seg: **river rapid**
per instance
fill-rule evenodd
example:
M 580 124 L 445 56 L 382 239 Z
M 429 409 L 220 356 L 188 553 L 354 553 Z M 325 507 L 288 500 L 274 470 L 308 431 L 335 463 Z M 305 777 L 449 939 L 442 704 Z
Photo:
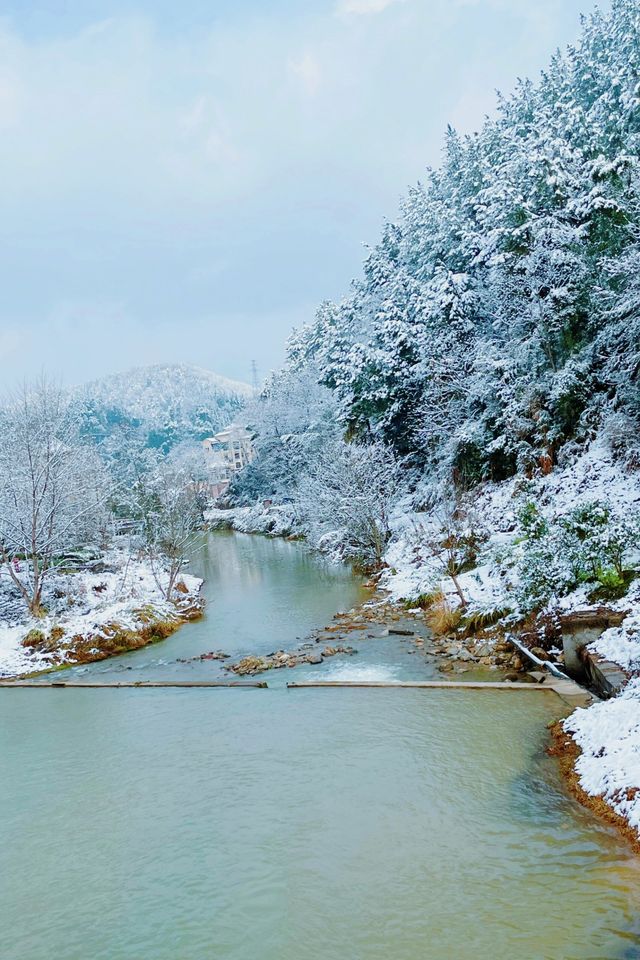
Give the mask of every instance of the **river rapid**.
M 408 679 L 432 675 L 434 667 L 395 638 L 363 639 L 356 657 L 266 674 L 269 690 L 186 689 L 0 689 L 0 954 L 4 960 L 474 960 L 640 958 L 640 863 L 617 837 L 568 797 L 546 752 L 547 724 L 564 712 L 554 693 L 479 692 L 396 689 L 286 689 L 286 680 L 324 676 Z M 191 566 L 206 577 L 207 615 L 159 645 L 67 674 L 115 679 L 191 679 L 220 676 L 220 663 L 191 658 L 221 648 L 235 656 L 292 647 L 368 594 L 346 568 L 325 563 L 297 544 L 227 533 L 211 535 Z

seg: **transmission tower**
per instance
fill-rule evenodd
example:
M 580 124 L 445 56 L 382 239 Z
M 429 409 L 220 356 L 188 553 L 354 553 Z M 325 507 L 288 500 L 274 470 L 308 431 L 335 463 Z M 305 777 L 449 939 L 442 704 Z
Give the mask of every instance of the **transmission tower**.
M 252 386 L 254 393 L 258 393 L 259 389 L 258 370 L 256 361 L 252 360 L 251 364 L 252 380 Z

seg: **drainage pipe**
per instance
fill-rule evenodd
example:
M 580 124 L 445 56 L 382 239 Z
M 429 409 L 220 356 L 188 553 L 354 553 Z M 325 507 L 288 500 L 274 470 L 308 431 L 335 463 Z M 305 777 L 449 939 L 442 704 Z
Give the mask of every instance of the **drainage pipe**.
M 533 663 L 558 679 L 570 680 L 571 678 L 552 662 L 542 660 L 534 654 L 517 639 L 512 634 L 507 634 L 506 639 L 515 646 L 517 650 Z

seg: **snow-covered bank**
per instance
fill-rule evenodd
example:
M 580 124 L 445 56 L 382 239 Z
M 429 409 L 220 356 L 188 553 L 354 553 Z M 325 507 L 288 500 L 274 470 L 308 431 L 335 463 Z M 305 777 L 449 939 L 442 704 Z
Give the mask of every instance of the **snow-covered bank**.
M 90 568 L 78 572 L 50 573 L 43 599 L 47 615 L 43 618 L 28 617 L 5 569 L 0 575 L 0 676 L 8 677 L 50 668 L 57 665 L 102 658 L 120 649 L 129 640 L 140 645 L 160 638 L 160 624 L 166 624 L 167 633 L 198 613 L 202 605 L 199 595 L 202 580 L 184 573 L 179 579 L 179 589 L 171 601 L 166 600 L 161 589 L 161 573 L 148 562 L 122 549 L 112 549 Z
M 582 789 L 591 797 L 602 797 L 615 813 L 622 817 L 637 834 L 640 840 L 640 678 L 634 678 L 617 698 L 595 704 L 588 708 L 576 710 L 563 724 L 565 731 L 571 734 L 581 751 L 575 765 Z
M 469 511 L 468 523 L 483 527 L 476 565 L 458 574 L 459 585 L 467 602 L 466 616 L 495 609 L 509 611 L 503 623 L 516 629 L 519 617 L 531 619 L 530 611 L 522 609 L 522 580 L 532 572 L 526 569 L 525 537 L 518 516 L 525 502 L 534 500 L 540 521 L 550 527 L 577 509 L 600 503 L 611 509 L 612 522 L 601 530 L 605 548 L 617 535 L 616 518 L 622 514 L 636 518 L 640 505 L 640 474 L 627 472 L 614 461 L 604 443 L 597 442 L 572 464 L 531 482 L 516 478 L 498 485 L 488 484 L 476 489 L 462 506 Z M 581 752 L 574 763 L 580 787 L 589 798 L 600 798 L 640 837 L 640 580 L 636 579 L 621 596 L 602 599 L 597 580 L 571 586 L 561 557 L 551 557 L 541 575 L 555 575 L 555 584 L 544 604 L 535 611 L 533 632 L 560 634 L 560 618 L 604 608 L 625 615 L 621 625 L 607 629 L 587 647 L 591 654 L 619 665 L 631 679 L 619 697 L 576 711 L 562 724 Z M 440 560 L 420 549 L 427 533 L 439 526 L 438 509 L 419 513 L 408 498 L 393 514 L 393 536 L 386 555 L 388 566 L 382 581 L 395 599 L 414 598 L 441 590 L 451 608 L 459 605 L 459 597 Z M 640 566 L 640 552 L 636 529 L 624 554 L 626 568 L 637 571 Z M 547 648 L 563 664 L 557 638 L 555 647 Z M 536 627 L 545 620 L 553 626 Z
M 458 579 L 471 609 L 489 609 L 493 607 L 510 607 L 517 611 L 521 576 L 520 563 L 523 552 L 523 531 L 519 521 L 519 513 L 525 504 L 534 502 L 542 518 L 549 524 L 579 505 L 600 502 L 629 511 L 640 511 L 640 474 L 627 472 L 613 460 L 606 443 L 598 441 L 572 463 L 533 480 L 526 480 L 518 476 L 499 484 L 487 483 L 475 488 L 457 504 L 466 516 L 462 525 L 474 530 L 478 539 L 477 561 L 471 568 L 460 572 Z M 392 537 L 385 556 L 387 567 L 381 582 L 395 600 L 409 599 L 441 589 L 452 603 L 457 603 L 452 583 L 444 573 L 441 559 L 425 550 L 424 542 L 430 534 L 436 535 L 443 522 L 443 510 L 440 502 L 431 510 L 419 509 L 422 490 L 398 502 L 392 517 Z M 558 570 L 557 590 L 548 603 L 551 608 L 569 610 L 589 605 L 584 588 L 569 591 L 563 590 L 562 571 Z M 640 546 L 629 561 L 640 562 Z
M 275 505 L 258 503 L 250 507 L 239 507 L 223 509 L 213 507 L 205 511 L 204 518 L 210 529 L 232 529 L 245 533 L 253 533 L 278 537 L 297 536 L 295 517 L 292 509 L 286 504 Z
M 603 632 L 600 637 L 589 646 L 590 651 L 621 666 L 629 675 L 640 674 L 640 583 L 623 601 L 619 601 L 619 607 L 627 606 L 630 610 L 620 627 L 613 627 Z
M 573 739 L 581 752 L 574 763 L 580 786 L 589 798 L 602 798 L 623 823 L 628 825 L 636 842 L 640 845 L 640 585 L 636 584 L 625 598 L 616 605 L 630 610 L 621 625 L 605 630 L 588 648 L 591 654 L 619 665 L 630 678 L 625 688 L 615 697 L 585 709 L 579 709 L 563 722 L 563 728 Z

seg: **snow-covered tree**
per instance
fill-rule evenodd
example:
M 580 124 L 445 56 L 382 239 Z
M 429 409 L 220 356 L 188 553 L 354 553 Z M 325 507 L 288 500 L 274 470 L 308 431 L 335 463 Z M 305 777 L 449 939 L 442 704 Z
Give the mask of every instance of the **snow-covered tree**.
M 477 517 L 462 505 L 450 490 L 443 498 L 437 510 L 433 512 L 429 524 L 416 524 L 413 534 L 413 548 L 415 560 L 433 566 L 438 575 L 450 578 L 458 600 L 460 609 L 466 608 L 468 602 L 461 585 L 460 576 L 466 569 L 471 569 L 476 565 L 479 548 L 486 535 Z
M 180 572 L 193 550 L 203 527 L 202 505 L 197 485 L 193 481 L 189 472 L 179 465 L 163 462 L 137 486 L 137 512 L 141 527 L 144 548 L 154 570 L 157 581 L 167 600 L 172 599 Z
M 261 394 L 247 409 L 246 417 L 253 431 L 257 458 L 233 479 L 231 494 L 240 502 L 269 498 L 293 498 L 298 479 L 304 472 L 307 465 L 324 445 L 339 439 L 341 433 L 335 397 L 329 389 L 319 383 L 320 374 L 317 365 L 311 361 L 298 364 L 291 364 L 268 380 Z
M 567 445 L 587 442 L 606 418 L 613 445 L 631 466 L 640 462 L 636 437 L 640 413 L 638 382 L 638 240 L 640 228 L 640 188 L 637 159 L 640 152 L 640 7 L 632 0 L 613 0 L 611 14 L 599 12 L 586 19 L 579 44 L 555 55 L 538 84 L 520 80 L 512 96 L 499 99 L 497 115 L 470 137 L 447 130 L 443 164 L 408 192 L 397 221 L 385 225 L 380 242 L 368 252 L 362 274 L 342 302 L 322 304 L 315 321 L 292 339 L 288 367 L 314 369 L 319 383 L 332 390 L 343 435 L 362 443 L 383 440 L 412 465 L 466 487 L 485 479 L 500 480 L 518 471 L 530 475 L 551 470 Z
M 607 300 L 609 308 L 596 341 L 597 358 L 601 363 L 600 376 L 610 392 L 611 401 L 608 406 L 606 428 L 614 450 L 627 458 L 630 465 L 640 468 L 640 242 L 634 242 L 627 247 L 618 258 L 607 263 L 611 286 Z M 640 238 L 640 217 L 635 233 Z
M 33 616 L 41 616 L 43 591 L 46 579 L 55 563 L 65 552 L 96 543 L 104 529 L 105 504 L 110 490 L 110 483 L 94 449 L 80 443 L 77 418 L 71 413 L 66 395 L 61 388 L 43 378 L 35 384 L 27 384 L 7 400 L 0 411 L 0 560 Z
M 367 567 L 379 567 L 390 536 L 390 511 L 400 489 L 401 481 L 399 465 L 390 449 L 381 443 L 359 444 L 339 441 L 322 448 L 308 465 L 298 483 L 295 504 L 300 519 L 310 538 L 316 545 L 335 546 L 343 557 Z

